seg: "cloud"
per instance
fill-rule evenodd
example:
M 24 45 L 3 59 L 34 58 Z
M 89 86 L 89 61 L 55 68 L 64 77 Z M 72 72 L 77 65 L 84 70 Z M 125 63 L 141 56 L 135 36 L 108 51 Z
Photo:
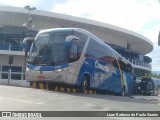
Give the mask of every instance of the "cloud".
M 156 71 L 160 69 L 160 57 L 159 57 L 160 47 L 157 46 L 158 38 L 158 32 L 160 29 L 160 13 L 159 15 L 160 7 L 160 3 L 156 0 L 105 0 L 100 0 L 96 1 L 90 0 L 70 0 L 64 4 L 63 3 L 59 4 L 56 5 L 52 10 L 53 12 L 64 13 L 70 15 L 87 18 L 115 25 L 134 31 L 139 33 L 150 39 L 153 42 L 154 46 L 154 50 L 149 54 L 148 54 L 152 59 L 152 66 L 153 70 L 157 70 Z
M 14 6 L 17 7 L 23 7 L 27 5 L 33 6 L 40 10 L 44 10 L 49 11 L 52 9 L 53 9 L 54 6 L 57 6 L 55 5 L 61 3 L 65 4 L 68 0 L 0 0 L 0 5 Z
M 159 54 L 160 50 L 160 46 L 157 46 L 158 42 L 158 33 L 160 30 L 160 4 L 159 0 L 0 0 L 0 5 L 6 5 L 10 6 L 23 7 L 27 5 L 33 6 L 40 10 L 52 11 L 53 12 L 62 13 L 70 15 L 75 16 L 91 19 L 102 22 L 115 25 L 118 26 L 137 32 L 145 36 L 151 40 L 154 44 L 154 50 L 149 54 L 148 54 L 152 59 L 153 70 L 160 70 L 160 59 Z
M 156 1 L 157 0 L 152 0 L 154 2 L 150 2 L 152 1 L 150 0 L 145 0 L 145 2 L 140 0 L 119 0 L 121 1 L 113 0 L 100 0 L 96 1 L 88 0 L 69 0 L 67 3 L 63 4 L 58 4 L 54 7 L 52 11 L 54 12 L 63 13 L 80 17 L 83 17 L 103 22 L 112 24 L 117 25 L 121 27 L 127 28 L 131 30 L 138 31 L 139 33 L 140 28 L 142 28 L 145 22 L 149 21 L 149 20 L 153 19 L 159 15 L 160 7 Z M 90 14 L 89 16 L 85 16 L 85 14 Z M 155 12 L 156 10 L 156 14 Z

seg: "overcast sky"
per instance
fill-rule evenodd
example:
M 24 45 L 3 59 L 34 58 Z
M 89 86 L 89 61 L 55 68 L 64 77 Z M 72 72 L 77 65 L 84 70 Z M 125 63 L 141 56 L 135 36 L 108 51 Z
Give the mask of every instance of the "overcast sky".
M 86 18 L 106 23 L 114 25 L 128 29 L 134 31 L 143 35 L 152 41 L 154 45 L 154 50 L 149 54 L 148 54 L 152 59 L 152 70 L 155 71 L 160 71 L 160 45 L 158 48 L 158 33 L 160 29 L 160 0 L 0 0 L 0 5 L 14 6 L 19 7 L 23 7 L 27 5 L 33 6 L 40 10 L 44 10 L 59 13 Z

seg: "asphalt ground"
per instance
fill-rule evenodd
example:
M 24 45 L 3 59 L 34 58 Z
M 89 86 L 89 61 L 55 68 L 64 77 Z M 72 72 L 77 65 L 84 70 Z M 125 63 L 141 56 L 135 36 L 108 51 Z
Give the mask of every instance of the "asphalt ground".
M 45 89 L 26 88 L 10 86 L 6 86 L 0 85 L 0 111 L 54 111 L 106 111 L 160 111 L 160 97 L 158 96 L 135 96 L 125 97 L 110 95 L 87 94 L 77 93 L 70 93 L 54 91 L 49 91 Z M 43 120 L 47 119 L 48 120 L 54 120 L 52 119 L 59 120 L 76 120 L 74 119 L 83 120 L 100 120 L 104 120 L 108 119 L 115 120 L 119 119 L 124 120 L 147 120 L 145 119 L 159 120 L 159 118 L 155 117 L 46 117 L 44 118 L 23 118 L 24 119 Z M 2 117 L 4 118 L 0 118 L 1 119 L 13 119 L 13 120 L 17 119 L 21 120 L 22 118 L 8 118 Z

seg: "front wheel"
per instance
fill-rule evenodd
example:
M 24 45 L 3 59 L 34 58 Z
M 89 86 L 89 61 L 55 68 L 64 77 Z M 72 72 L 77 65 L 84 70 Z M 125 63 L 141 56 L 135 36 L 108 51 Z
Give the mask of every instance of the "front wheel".
M 89 87 L 89 80 L 87 76 L 85 75 L 82 80 L 82 82 L 80 87 L 80 91 L 81 93 L 85 93 L 85 92 Z

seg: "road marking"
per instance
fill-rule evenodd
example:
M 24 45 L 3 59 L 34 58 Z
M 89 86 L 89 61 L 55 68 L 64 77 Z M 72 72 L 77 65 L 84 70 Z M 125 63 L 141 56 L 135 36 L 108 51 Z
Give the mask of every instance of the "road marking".
M 33 84 L 33 88 L 36 88 L 36 83 L 34 82 Z
M 61 87 L 60 90 L 62 92 L 64 92 L 64 88 Z
M 28 101 L 19 99 L 10 98 L 0 97 L 0 99 L 8 100 L 18 102 L 24 103 L 35 104 L 41 104 L 41 105 L 45 103 L 37 102 Z
M 39 83 L 39 87 L 40 89 L 44 89 L 44 84 L 43 83 Z
M 67 92 L 71 92 L 71 89 L 69 88 L 67 88 Z
M 73 93 L 77 92 L 76 91 L 76 89 L 73 89 Z

